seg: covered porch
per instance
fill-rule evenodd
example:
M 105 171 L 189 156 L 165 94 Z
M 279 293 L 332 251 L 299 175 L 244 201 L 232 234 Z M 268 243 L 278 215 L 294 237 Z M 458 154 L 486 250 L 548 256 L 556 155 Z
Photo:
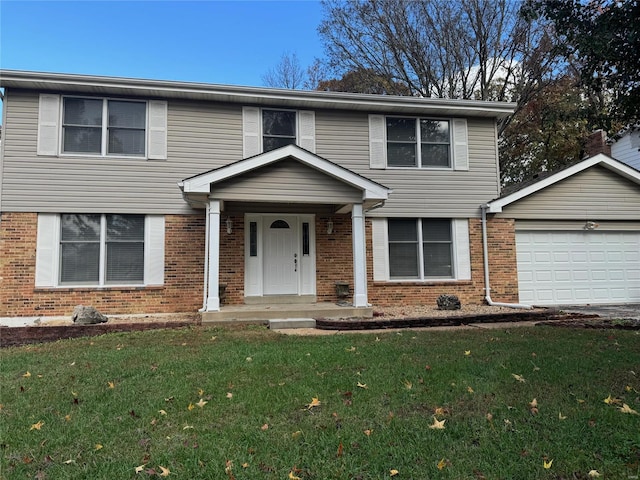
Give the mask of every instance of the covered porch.
M 330 317 L 371 316 L 367 290 L 365 223 L 365 210 L 382 205 L 390 193 L 388 188 L 294 145 L 284 147 L 188 178 L 180 183 L 184 198 L 195 208 L 204 209 L 206 217 L 205 281 L 203 287 L 203 320 L 213 321 L 256 317 L 258 311 L 264 312 L 262 319 L 297 316 Z M 340 299 L 342 311 L 336 310 L 335 284 L 347 280 L 350 296 Z M 225 290 L 226 301 L 221 300 L 220 295 Z

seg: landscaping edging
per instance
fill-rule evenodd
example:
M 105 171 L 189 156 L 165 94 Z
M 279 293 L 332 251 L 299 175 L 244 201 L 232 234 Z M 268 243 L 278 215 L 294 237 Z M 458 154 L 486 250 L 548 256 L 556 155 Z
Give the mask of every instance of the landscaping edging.
M 0 327 L 0 347 L 16 346 L 30 344 L 49 342 L 65 339 L 96 336 L 108 333 L 142 331 L 156 329 L 174 329 L 200 325 L 199 320 L 189 322 L 160 322 L 122 323 L 87 325 L 38 326 L 14 327 Z
M 381 319 L 377 318 L 369 319 L 328 319 L 324 318 L 316 319 L 316 328 L 324 330 L 363 330 L 430 327 L 443 326 L 456 326 L 480 323 L 516 322 L 529 321 L 549 321 L 597 318 L 599 316 L 576 313 L 564 313 L 554 309 L 533 312 L 526 310 L 496 314 L 464 315 L 454 315 L 439 317 L 425 317 L 390 319 Z

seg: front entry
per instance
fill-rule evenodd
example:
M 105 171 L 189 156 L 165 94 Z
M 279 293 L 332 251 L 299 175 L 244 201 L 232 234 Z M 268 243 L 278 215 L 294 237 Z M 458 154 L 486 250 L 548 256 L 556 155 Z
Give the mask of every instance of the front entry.
M 307 296 L 316 294 L 315 235 L 315 215 L 281 214 L 245 214 L 245 297 L 254 299 L 265 296 Z
M 263 225 L 264 235 L 264 257 L 263 282 L 265 295 L 295 295 L 299 293 L 298 285 L 299 259 L 298 244 L 297 219 L 288 217 L 282 218 L 274 218 L 266 217 Z

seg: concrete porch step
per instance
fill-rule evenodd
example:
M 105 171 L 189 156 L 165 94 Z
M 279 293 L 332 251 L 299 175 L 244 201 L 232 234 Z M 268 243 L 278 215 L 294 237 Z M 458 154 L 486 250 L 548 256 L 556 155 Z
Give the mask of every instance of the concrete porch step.
M 282 329 L 312 328 L 315 328 L 316 324 L 316 320 L 311 318 L 288 318 L 286 319 L 270 319 L 268 322 L 269 329 L 275 330 Z
M 352 317 L 369 318 L 373 317 L 373 307 L 365 307 L 340 306 L 330 302 L 299 304 L 244 305 L 236 305 L 222 306 L 219 312 L 205 312 L 201 314 L 203 324 L 212 323 L 234 323 L 253 322 L 266 323 L 270 320 L 279 319 L 289 319 L 348 318 Z

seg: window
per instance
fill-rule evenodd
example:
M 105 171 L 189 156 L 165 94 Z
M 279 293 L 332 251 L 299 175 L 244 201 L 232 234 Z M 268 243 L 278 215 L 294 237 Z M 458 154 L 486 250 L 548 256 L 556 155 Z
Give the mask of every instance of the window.
M 450 219 L 388 219 L 389 273 L 391 279 L 412 279 L 453 278 L 453 248 L 451 223 Z
M 450 132 L 449 121 L 443 120 L 387 117 L 386 121 L 387 155 L 387 165 L 394 167 L 451 167 L 450 152 Z
M 63 121 L 62 152 L 104 155 L 131 156 L 146 156 L 146 102 L 68 97 L 63 98 Z
M 296 144 L 296 112 L 292 111 L 272 110 L 262 110 L 262 126 L 263 152 L 267 152 L 290 144 Z
M 145 216 L 138 215 L 62 214 L 60 220 L 61 227 L 60 236 L 60 284 L 89 284 L 93 285 L 116 284 L 144 284 Z

